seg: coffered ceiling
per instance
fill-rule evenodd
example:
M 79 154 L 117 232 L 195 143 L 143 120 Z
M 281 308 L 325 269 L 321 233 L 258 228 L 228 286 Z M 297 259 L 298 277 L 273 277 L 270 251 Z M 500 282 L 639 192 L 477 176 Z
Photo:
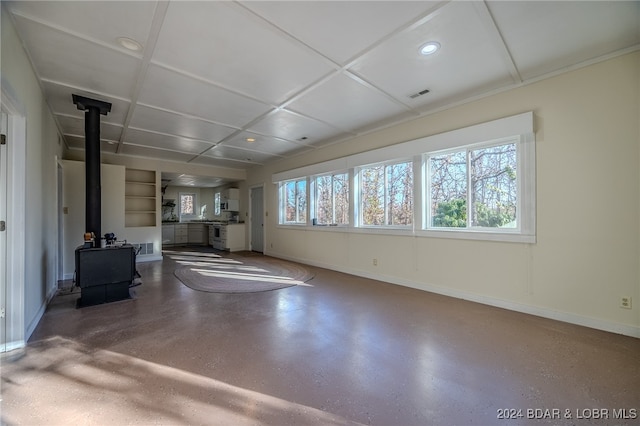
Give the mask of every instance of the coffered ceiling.
M 113 103 L 111 113 L 101 119 L 102 152 L 188 163 L 246 169 L 252 166 L 313 150 L 400 121 L 416 117 L 606 57 L 640 48 L 640 2 L 636 1 L 334 1 L 198 1 L 93 1 L 3 2 L 3 13 L 10 13 L 69 149 L 84 149 L 84 116 L 71 101 L 73 93 Z M 419 54 L 420 47 L 428 41 L 438 42 L 441 48 L 429 57 Z M 118 41 L 123 37 L 139 43 L 140 51 L 128 50 Z

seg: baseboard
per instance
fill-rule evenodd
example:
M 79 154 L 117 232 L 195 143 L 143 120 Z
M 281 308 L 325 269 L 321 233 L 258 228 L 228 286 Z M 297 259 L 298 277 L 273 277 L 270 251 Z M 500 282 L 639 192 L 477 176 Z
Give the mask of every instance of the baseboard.
M 318 267 L 362 277 L 417 289 L 455 298 L 466 300 L 491 306 L 564 322 L 637 338 L 640 338 L 640 326 L 628 325 L 551 309 L 543 307 L 525 304 L 482 295 L 461 290 L 442 287 L 422 282 L 418 282 L 401 278 L 373 273 L 355 268 L 343 267 L 307 259 L 302 259 L 284 255 L 280 253 L 268 251 L 266 255 Z
M 136 256 L 136 263 L 142 263 L 146 262 L 162 260 L 163 259 L 162 255 L 155 255 L 151 256 Z
M 25 331 L 25 343 L 29 340 L 32 334 L 42 318 L 46 310 L 46 308 L 56 294 L 57 290 L 57 285 L 50 289 L 43 302 L 38 310 L 36 314 L 27 327 Z

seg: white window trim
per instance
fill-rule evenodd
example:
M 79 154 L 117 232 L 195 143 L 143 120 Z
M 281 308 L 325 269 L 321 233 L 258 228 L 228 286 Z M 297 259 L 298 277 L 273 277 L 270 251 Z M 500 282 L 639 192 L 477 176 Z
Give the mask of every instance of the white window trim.
M 329 176 L 332 178 L 332 186 L 333 184 L 333 177 L 337 175 L 346 175 L 349 186 L 349 216 L 347 224 L 317 224 L 312 226 L 316 227 L 337 229 L 335 228 L 348 228 L 353 226 L 353 210 L 352 206 L 353 202 L 353 193 L 352 189 L 353 183 L 353 174 L 348 170 L 338 170 L 327 173 L 314 175 L 309 177 L 309 186 L 308 190 L 309 200 L 309 214 L 312 223 L 315 216 L 317 218 L 317 178 Z M 333 205 L 335 211 L 335 195 L 332 188 L 332 192 L 334 207 Z
M 416 222 L 415 207 L 416 180 L 414 156 L 409 158 L 396 158 L 382 162 L 360 166 L 354 168 L 354 175 L 358 180 L 356 186 L 354 178 L 354 184 L 357 190 L 357 199 L 354 200 L 355 216 L 357 220 L 352 227 L 366 229 L 381 229 L 405 231 L 413 231 Z M 361 185 L 359 181 L 362 169 L 364 169 L 381 166 L 384 167 L 384 178 L 385 192 L 384 196 L 385 214 L 385 223 L 387 220 L 387 182 L 387 178 L 386 167 L 405 163 L 412 163 L 413 179 L 413 183 L 412 193 L 414 205 L 414 209 L 412 223 L 408 225 L 368 225 L 363 223 L 362 213 L 361 209 L 362 195 Z
M 220 216 L 221 214 L 221 194 L 220 192 L 216 192 L 214 195 L 214 216 Z
M 180 221 L 185 220 L 190 220 L 197 219 L 199 215 L 197 213 L 199 209 L 198 202 L 198 195 L 194 192 L 180 192 L 178 195 L 178 201 L 179 219 Z M 194 214 L 183 214 L 181 206 L 182 201 L 182 197 L 187 195 L 192 195 L 194 202 Z
M 294 179 L 289 179 L 285 181 L 278 182 L 278 201 L 279 209 L 278 225 L 286 227 L 296 226 L 299 227 L 305 227 L 309 225 L 309 216 L 310 212 L 309 203 L 310 192 L 309 187 L 310 185 L 308 177 L 299 177 Z M 302 180 L 306 181 L 306 194 L 305 194 L 307 210 L 307 217 L 305 221 L 287 222 L 286 219 L 286 193 L 284 195 L 286 184 L 293 181 L 297 192 L 297 182 Z
M 272 182 L 279 185 L 286 181 L 307 178 L 307 206 L 310 198 L 309 177 L 336 173 L 340 170 L 349 170 L 350 180 L 350 209 L 351 213 L 349 226 L 312 226 L 308 219 L 307 224 L 299 223 L 283 223 L 279 217 L 278 226 L 287 227 L 305 227 L 310 230 L 340 232 L 365 233 L 442 238 L 530 243 L 536 243 L 536 155 L 533 111 L 487 122 L 378 149 L 273 174 Z M 424 175 L 424 152 L 431 153 L 481 144 L 512 137 L 519 137 L 518 158 L 519 191 L 518 204 L 518 225 L 520 229 L 509 229 L 501 228 L 498 232 L 490 228 L 457 228 L 425 229 L 427 209 L 424 205 L 427 196 Z M 359 196 L 358 169 L 379 163 L 400 162 L 410 158 L 414 160 L 414 214 L 413 225 L 405 227 L 372 225 L 368 226 L 359 225 L 356 220 L 359 216 Z M 278 194 L 281 198 L 280 186 Z

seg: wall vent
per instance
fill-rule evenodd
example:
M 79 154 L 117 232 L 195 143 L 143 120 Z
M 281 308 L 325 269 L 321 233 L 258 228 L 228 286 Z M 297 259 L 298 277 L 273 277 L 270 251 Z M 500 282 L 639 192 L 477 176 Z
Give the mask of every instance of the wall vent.
M 131 244 L 134 248 L 135 251 L 141 256 L 146 255 L 150 255 L 154 253 L 153 245 L 154 244 L 150 242 L 148 243 L 131 243 Z M 140 249 L 139 253 L 138 249 Z

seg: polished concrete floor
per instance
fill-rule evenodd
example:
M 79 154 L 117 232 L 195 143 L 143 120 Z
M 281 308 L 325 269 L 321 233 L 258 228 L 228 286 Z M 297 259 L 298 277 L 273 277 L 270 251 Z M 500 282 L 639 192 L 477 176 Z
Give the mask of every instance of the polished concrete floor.
M 166 255 L 164 261 L 139 264 L 144 284 L 136 288 L 136 299 L 79 309 L 73 308 L 78 295 L 62 293 L 53 300 L 25 350 L 11 353 L 2 358 L 2 422 L 8 424 L 105 424 L 319 425 L 338 424 L 407 425 L 470 424 L 638 424 L 640 413 L 640 340 L 312 267 L 315 277 L 305 285 L 261 293 L 241 294 L 218 294 L 193 291 L 173 276 L 177 261 Z M 201 259 L 194 251 L 180 260 Z

